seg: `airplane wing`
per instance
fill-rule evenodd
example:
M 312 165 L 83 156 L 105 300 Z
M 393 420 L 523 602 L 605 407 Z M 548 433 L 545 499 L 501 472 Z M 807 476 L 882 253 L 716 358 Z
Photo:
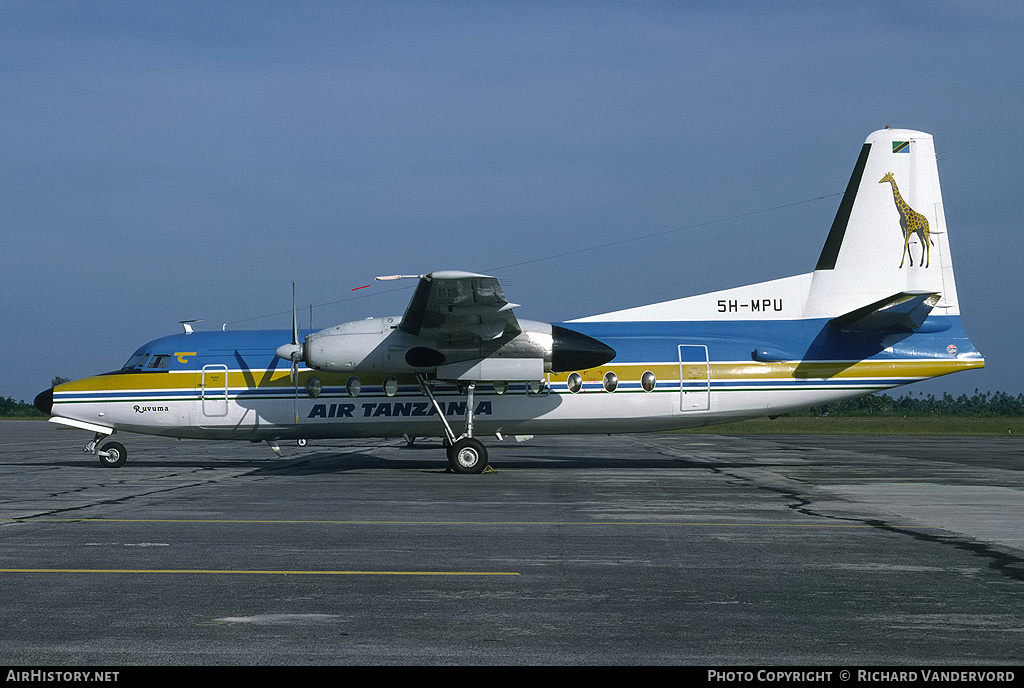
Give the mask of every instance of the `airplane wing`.
M 399 325 L 400 329 L 413 335 L 433 338 L 443 345 L 460 345 L 513 337 L 523 330 L 512 311 L 517 305 L 507 301 L 498 280 L 494 277 L 459 271 L 437 271 L 420 277 L 416 290 Z

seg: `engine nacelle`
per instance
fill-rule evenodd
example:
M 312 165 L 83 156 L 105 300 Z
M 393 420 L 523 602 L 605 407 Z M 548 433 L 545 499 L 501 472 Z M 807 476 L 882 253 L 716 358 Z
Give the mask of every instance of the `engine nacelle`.
M 518 381 L 542 379 L 544 373 L 584 369 L 601 365 L 614 357 L 614 350 L 593 338 L 565 328 L 535 321 L 518 320 L 521 331 L 514 336 L 478 341 L 446 341 L 438 338 L 412 335 L 399 328 L 401 317 L 384 317 L 346 323 L 308 335 L 301 349 L 302 358 L 308 366 L 318 370 L 359 374 L 395 374 L 423 372 L 444 380 Z
M 395 329 L 400 321 L 399 317 L 374 318 L 346 323 L 307 335 L 303 347 L 303 359 L 309 367 L 325 371 L 371 373 L 381 372 L 385 364 L 396 356 L 388 356 L 389 346 L 384 342 L 397 333 L 396 340 L 401 338 L 402 332 Z M 395 340 L 391 348 L 401 345 Z

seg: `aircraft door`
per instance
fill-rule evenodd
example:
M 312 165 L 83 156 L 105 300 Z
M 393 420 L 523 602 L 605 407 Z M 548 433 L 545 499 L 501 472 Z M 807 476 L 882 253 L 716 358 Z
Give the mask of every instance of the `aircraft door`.
M 227 385 L 228 381 L 228 369 L 226 365 L 221 364 L 205 365 L 202 370 L 202 386 L 201 393 L 203 417 L 223 417 L 228 415 Z
M 681 410 L 682 412 L 705 411 L 710 409 L 710 365 L 707 345 L 679 345 Z

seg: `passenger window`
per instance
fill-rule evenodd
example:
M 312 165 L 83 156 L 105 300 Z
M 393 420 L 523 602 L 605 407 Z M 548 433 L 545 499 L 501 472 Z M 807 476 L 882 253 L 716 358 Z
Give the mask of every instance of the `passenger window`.
M 573 372 L 567 377 L 567 388 L 572 393 L 577 393 L 582 389 L 583 381 L 581 376 L 579 373 Z
M 608 392 L 613 392 L 617 389 L 618 383 L 618 378 L 614 372 L 609 371 L 605 375 L 603 379 L 604 389 Z
M 641 385 L 644 391 L 649 392 L 654 391 L 656 384 L 656 378 L 654 373 L 650 371 L 643 372 L 641 379 Z

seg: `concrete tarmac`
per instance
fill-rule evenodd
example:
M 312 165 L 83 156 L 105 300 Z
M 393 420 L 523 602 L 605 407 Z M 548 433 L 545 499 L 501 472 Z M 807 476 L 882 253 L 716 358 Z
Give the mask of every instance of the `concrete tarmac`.
M 107 470 L 82 450 L 90 434 L 35 421 L 0 421 L 4 451 L 0 463 L 0 665 L 613 664 L 754 665 L 1018 665 L 1024 658 L 1024 444 L 1020 439 L 655 435 L 538 437 L 526 443 L 488 441 L 494 473 L 466 476 L 449 474 L 438 442 L 411 449 L 394 442 L 322 441 L 281 447 L 287 456 L 279 459 L 264 445 L 171 440 L 129 435 L 117 436 L 130 452 L 126 466 Z

